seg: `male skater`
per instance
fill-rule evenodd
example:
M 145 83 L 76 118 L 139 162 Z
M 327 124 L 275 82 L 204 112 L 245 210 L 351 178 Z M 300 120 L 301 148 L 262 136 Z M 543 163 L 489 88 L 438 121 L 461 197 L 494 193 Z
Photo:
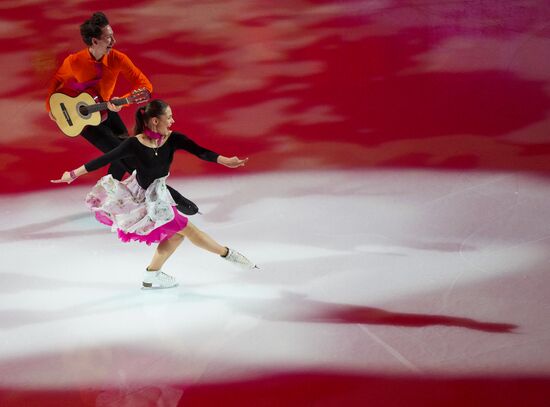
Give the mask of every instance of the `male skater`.
M 68 88 L 78 91 L 93 89 L 103 101 L 110 101 L 119 75 L 122 74 L 131 85 L 132 90 L 144 88 L 151 92 L 153 88 L 151 83 L 147 78 L 132 62 L 125 54 L 113 48 L 116 42 L 113 30 L 105 14 L 101 12 L 96 12 L 80 26 L 80 32 L 86 47 L 80 51 L 69 55 L 63 62 L 50 82 L 46 102 L 46 107 L 52 120 L 57 120 L 50 111 L 49 100 L 51 95 L 61 88 Z M 108 103 L 107 117 L 103 122 L 96 126 L 89 125 L 84 128 L 81 134 L 85 139 L 101 151 L 105 153 L 117 147 L 128 135 L 128 131 L 117 112 L 123 107 Z M 132 173 L 136 166 L 132 158 L 117 161 L 111 164 L 108 171 L 115 179 L 121 180 L 125 172 Z M 177 209 L 187 215 L 192 215 L 198 212 L 197 206 L 168 185 L 170 193 L 177 204 Z

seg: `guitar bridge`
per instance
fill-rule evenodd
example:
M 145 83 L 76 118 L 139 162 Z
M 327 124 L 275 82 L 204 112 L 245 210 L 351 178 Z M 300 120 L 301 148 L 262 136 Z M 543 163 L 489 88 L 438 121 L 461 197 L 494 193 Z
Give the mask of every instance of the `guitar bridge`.
M 67 110 L 64 103 L 60 103 L 60 106 L 64 116 L 66 120 L 69 125 L 69 126 L 73 126 L 73 123 Z

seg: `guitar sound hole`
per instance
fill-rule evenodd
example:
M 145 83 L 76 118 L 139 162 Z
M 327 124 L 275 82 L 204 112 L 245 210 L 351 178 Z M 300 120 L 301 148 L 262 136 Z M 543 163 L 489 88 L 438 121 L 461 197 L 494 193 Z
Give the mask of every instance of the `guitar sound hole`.
M 79 109 L 80 114 L 84 115 L 82 116 L 87 116 L 89 114 L 89 110 L 88 110 L 87 106 L 80 106 Z

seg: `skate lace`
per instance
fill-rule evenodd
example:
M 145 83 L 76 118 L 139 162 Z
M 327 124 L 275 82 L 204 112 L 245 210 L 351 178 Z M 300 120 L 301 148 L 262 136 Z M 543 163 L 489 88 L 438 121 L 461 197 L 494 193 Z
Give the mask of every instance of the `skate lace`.
M 243 255 L 238 252 L 234 251 L 231 251 L 228 257 L 229 260 L 235 263 L 238 263 L 242 265 L 250 266 L 251 264 L 250 260 L 249 260 Z
M 248 268 L 246 269 L 257 267 L 252 262 L 243 255 L 240 253 L 234 250 L 229 249 L 229 254 L 226 259 L 233 263 L 237 264 L 241 267 Z
M 163 272 L 159 272 L 155 277 L 159 280 L 163 282 L 170 282 L 174 281 L 174 277 L 171 276 Z

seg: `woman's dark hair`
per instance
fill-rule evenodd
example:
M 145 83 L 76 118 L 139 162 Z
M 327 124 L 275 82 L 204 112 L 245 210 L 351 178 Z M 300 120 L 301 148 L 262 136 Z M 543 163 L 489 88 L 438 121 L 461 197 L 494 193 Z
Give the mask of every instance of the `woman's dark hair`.
M 134 135 L 140 134 L 145 130 L 147 122 L 153 117 L 157 117 L 157 118 L 166 113 L 166 109 L 168 108 L 168 104 L 163 101 L 159 99 L 155 99 L 150 101 L 147 105 L 141 107 L 136 111 L 135 120 Z
M 91 46 L 93 38 L 100 39 L 102 34 L 102 29 L 110 23 L 104 13 L 100 12 L 96 12 L 90 18 L 80 25 L 80 32 L 83 40 L 86 45 Z

